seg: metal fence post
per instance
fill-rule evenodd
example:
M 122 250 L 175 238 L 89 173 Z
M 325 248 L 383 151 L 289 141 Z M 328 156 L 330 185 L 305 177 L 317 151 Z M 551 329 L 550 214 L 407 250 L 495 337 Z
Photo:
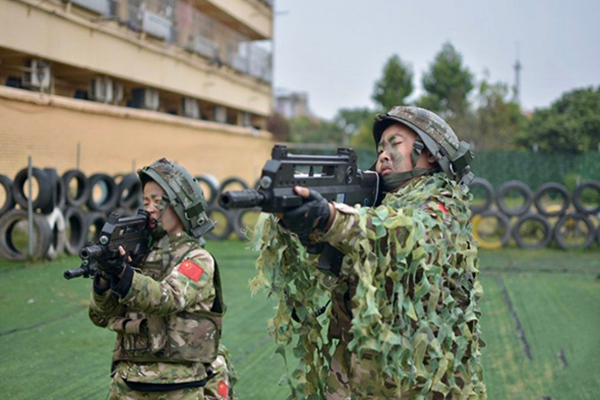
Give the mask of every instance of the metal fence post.
M 29 256 L 33 258 L 33 224 L 32 193 L 33 189 L 32 188 L 32 156 L 28 156 L 28 197 L 27 201 L 28 205 L 28 246 Z
M 80 142 L 77 143 L 76 160 L 76 169 L 80 170 L 80 148 L 81 150 Z

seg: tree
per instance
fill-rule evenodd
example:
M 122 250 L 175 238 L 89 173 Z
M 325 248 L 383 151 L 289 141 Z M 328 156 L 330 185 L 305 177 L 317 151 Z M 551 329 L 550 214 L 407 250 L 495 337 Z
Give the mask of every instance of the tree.
M 273 134 L 273 138 L 277 141 L 284 141 L 288 140 L 290 126 L 288 121 L 283 114 L 282 114 L 274 110 L 272 114 L 267 121 L 267 130 Z
M 380 80 L 376 82 L 372 98 L 380 108 L 386 111 L 397 105 L 405 105 L 405 99 L 413 92 L 413 74 L 411 66 L 404 63 L 398 55 L 394 55 L 388 59 L 384 66 L 383 75 Z
M 339 109 L 334 119 L 334 122 L 350 135 L 355 135 L 359 133 L 362 125 L 367 124 L 372 124 L 374 116 L 374 112 L 368 108 L 355 108 L 351 109 L 347 108 Z
M 515 136 L 524 126 L 526 119 L 521 113 L 519 105 L 509 99 L 510 90 L 507 84 L 499 82 L 495 83 L 491 83 L 485 78 L 479 85 L 478 101 L 473 129 L 467 130 L 460 138 L 474 143 L 476 150 L 489 150 L 512 149 L 515 147 Z
M 304 116 L 289 119 L 290 127 L 289 141 L 299 143 L 323 143 L 341 145 L 346 142 L 346 134 L 344 130 L 335 123 L 317 118 L 313 117 Z
M 417 101 L 417 105 L 440 114 L 445 118 L 459 118 L 467 113 L 469 108 L 468 96 L 474 87 L 474 79 L 472 74 L 467 68 L 462 65 L 462 55 L 458 53 L 451 43 L 447 42 L 443 46 L 441 50 L 436 56 L 428 71 L 424 73 L 422 80 L 422 85 L 426 93 Z
M 564 94 L 547 109 L 537 109 L 516 140 L 519 145 L 530 148 L 536 144 L 541 152 L 566 152 L 577 153 L 587 151 L 597 151 L 600 144 L 600 86 L 596 88 L 592 87 L 573 90 Z

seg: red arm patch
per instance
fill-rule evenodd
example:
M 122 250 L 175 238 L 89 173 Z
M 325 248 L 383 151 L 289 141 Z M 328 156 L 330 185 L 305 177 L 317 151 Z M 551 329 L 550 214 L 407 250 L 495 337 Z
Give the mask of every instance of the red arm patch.
M 228 386 L 224 381 L 220 381 L 218 384 L 218 395 L 226 399 L 228 399 Z
M 189 260 L 186 260 L 180 264 L 179 268 L 179 272 L 184 275 L 196 282 L 198 282 L 202 275 L 204 271 L 201 267 Z
M 449 213 L 448 212 L 448 211 L 443 204 L 439 203 L 436 203 L 439 209 L 445 214 Z

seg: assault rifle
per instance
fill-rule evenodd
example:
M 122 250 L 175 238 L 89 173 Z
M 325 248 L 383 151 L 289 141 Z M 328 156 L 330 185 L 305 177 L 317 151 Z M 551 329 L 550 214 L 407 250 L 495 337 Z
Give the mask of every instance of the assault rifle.
M 272 150 L 272 159 L 268 160 L 263 168 L 259 188 L 224 192 L 219 199 L 219 203 L 224 209 L 259 208 L 264 212 L 273 213 L 283 213 L 302 204 L 303 198 L 294 193 L 293 186 L 303 186 L 320 193 L 326 200 L 340 202 L 350 205 L 374 206 L 379 203 L 380 191 L 380 183 L 379 174 L 374 171 L 362 171 L 357 168 L 357 157 L 354 149 L 338 148 L 336 155 L 327 156 L 321 155 L 302 155 L 289 153 L 285 145 L 275 145 Z M 308 252 L 321 255 L 319 262 L 319 269 L 337 275 L 341 267 L 342 254 L 330 245 L 319 244 L 307 248 Z
M 97 264 L 105 260 L 120 257 L 119 246 L 123 247 L 126 253 L 125 257 L 132 257 L 131 265 L 138 265 L 148 252 L 150 236 L 149 215 L 145 210 L 139 210 L 137 215 L 130 217 L 124 217 L 120 218 L 118 214 L 114 213 L 110 214 L 100 233 L 98 242 L 89 244 L 80 250 L 79 256 L 82 260 L 82 264 L 79 268 L 68 270 L 64 272 L 64 279 L 70 279 L 82 276 L 85 277 L 93 277 L 97 271 Z

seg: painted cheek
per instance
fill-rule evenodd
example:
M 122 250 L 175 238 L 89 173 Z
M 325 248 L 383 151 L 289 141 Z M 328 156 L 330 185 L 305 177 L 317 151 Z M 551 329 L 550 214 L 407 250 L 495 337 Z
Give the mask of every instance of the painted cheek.
M 405 159 L 404 155 L 399 151 L 399 146 L 389 146 L 389 148 L 385 151 L 389 152 L 393 167 L 398 173 L 403 166 Z

